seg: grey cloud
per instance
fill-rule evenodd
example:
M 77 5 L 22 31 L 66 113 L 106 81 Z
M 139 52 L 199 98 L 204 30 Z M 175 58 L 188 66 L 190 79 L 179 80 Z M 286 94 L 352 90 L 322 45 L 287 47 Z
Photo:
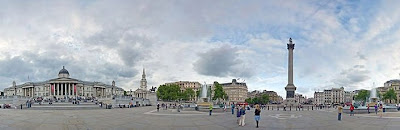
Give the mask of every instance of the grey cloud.
M 370 71 L 365 69 L 364 65 L 356 65 L 351 68 L 344 70 L 342 70 L 342 71 L 338 77 L 336 79 L 332 80 L 336 85 L 343 86 L 355 86 L 369 79 L 370 79 Z
M 200 53 L 199 56 L 200 57 L 197 61 L 193 63 L 194 69 L 197 73 L 204 75 L 222 77 L 234 76 L 235 77 L 239 76 L 244 77 L 251 77 L 252 75 L 250 69 L 246 67 L 243 60 L 239 59 L 239 56 L 238 49 L 227 45 L 225 45 L 218 48 L 215 48 L 208 51 L 204 53 Z
M 357 52 L 357 57 L 362 60 L 367 60 L 366 56 L 363 54 L 359 52 Z

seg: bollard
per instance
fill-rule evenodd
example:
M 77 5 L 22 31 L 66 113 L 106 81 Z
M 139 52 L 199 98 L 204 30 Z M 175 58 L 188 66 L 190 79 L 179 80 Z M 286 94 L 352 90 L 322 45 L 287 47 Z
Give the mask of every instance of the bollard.
M 277 106 L 277 111 L 279 111 L 279 106 Z
M 313 111 L 313 107 L 312 105 L 312 109 Z
M 267 108 L 269 111 L 269 106 Z
M 307 109 L 309 112 L 309 105 Z
M 290 107 L 290 112 L 291 110 L 291 105 Z

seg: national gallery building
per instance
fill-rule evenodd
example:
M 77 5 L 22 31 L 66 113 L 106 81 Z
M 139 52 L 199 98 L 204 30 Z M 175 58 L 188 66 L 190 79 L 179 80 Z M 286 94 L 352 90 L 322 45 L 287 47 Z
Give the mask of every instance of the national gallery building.
M 12 86 L 4 90 L 4 96 L 11 96 L 15 95 L 29 97 L 42 97 L 46 98 L 57 97 L 55 98 L 74 97 L 78 96 L 81 97 L 97 97 L 115 95 L 123 95 L 125 91 L 121 88 L 115 86 L 115 81 L 112 81 L 112 85 L 108 85 L 100 82 L 91 82 L 74 79 L 69 77 L 69 72 L 63 67 L 58 74 L 58 78 L 47 80 L 49 81 L 37 82 L 28 82 L 20 85 L 16 85 L 15 80 Z

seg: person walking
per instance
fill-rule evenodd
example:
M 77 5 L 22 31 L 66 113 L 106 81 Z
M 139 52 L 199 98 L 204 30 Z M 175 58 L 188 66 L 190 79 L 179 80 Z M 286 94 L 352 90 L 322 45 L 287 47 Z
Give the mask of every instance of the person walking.
M 284 111 L 286 111 L 286 109 L 287 105 L 285 103 L 284 107 Z
M 234 114 L 235 104 L 233 102 L 231 105 L 232 116 Z
M 240 123 L 241 112 L 240 114 L 241 109 L 240 106 L 238 106 L 236 107 L 237 113 L 237 124 L 241 124 Z
M 374 106 L 376 115 L 377 115 L 377 112 L 378 108 L 376 103 Z
M 245 104 L 241 109 L 240 114 L 241 114 L 239 126 L 244 126 L 245 124 L 245 113 L 246 115 L 245 110 L 246 112 Z
M 338 120 L 341 121 L 342 110 L 343 110 L 342 106 L 339 106 L 338 109 Z
M 260 107 L 258 104 L 256 105 L 255 114 L 256 128 L 260 127 L 259 126 L 260 114 L 261 112 Z
M 380 104 L 379 109 L 380 113 L 379 111 L 380 115 L 379 115 L 381 119 L 383 115 L 383 106 L 384 105 Z
M 212 103 L 210 103 L 209 108 L 209 116 L 213 115 L 212 114 L 212 110 L 213 108 Z
M 369 108 L 370 108 L 368 104 L 367 109 L 369 115 L 370 113 Z
M 157 112 L 159 112 L 160 106 L 159 102 L 157 105 Z
M 350 106 L 350 116 L 354 116 L 354 107 L 352 103 Z

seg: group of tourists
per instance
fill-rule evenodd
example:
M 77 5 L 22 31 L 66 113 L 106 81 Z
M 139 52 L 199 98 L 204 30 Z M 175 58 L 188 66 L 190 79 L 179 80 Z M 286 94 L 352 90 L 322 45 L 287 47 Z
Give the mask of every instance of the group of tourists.
M 231 111 L 233 116 L 235 109 L 236 109 L 237 124 L 240 126 L 245 126 L 246 122 L 245 124 L 246 112 L 246 106 L 249 111 L 249 106 L 243 105 L 239 105 L 231 104 Z M 255 105 L 254 118 L 256 122 L 256 128 L 260 127 L 259 126 L 259 122 L 260 118 L 261 109 L 260 105 L 257 104 Z

